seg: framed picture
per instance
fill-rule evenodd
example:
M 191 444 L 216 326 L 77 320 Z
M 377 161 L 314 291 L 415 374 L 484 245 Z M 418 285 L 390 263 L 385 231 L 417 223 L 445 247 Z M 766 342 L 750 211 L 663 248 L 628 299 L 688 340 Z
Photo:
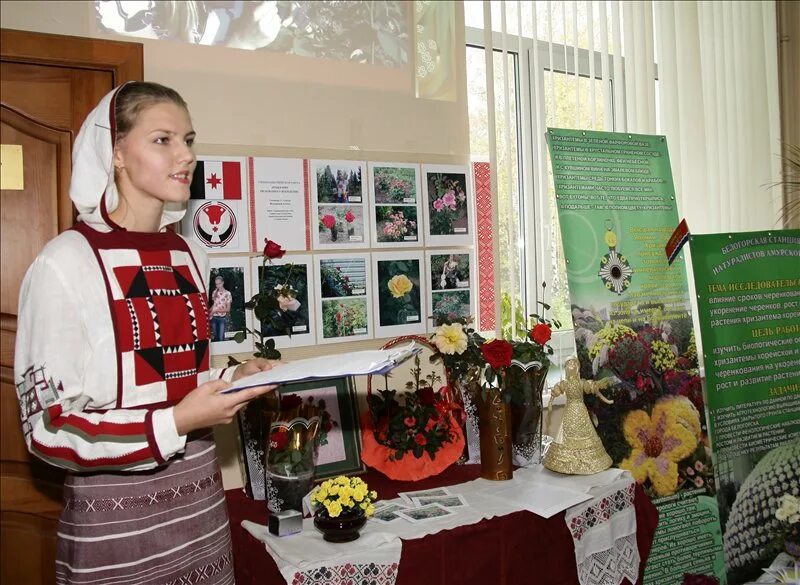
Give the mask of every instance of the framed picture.
M 419 166 L 414 164 L 398 163 L 370 163 L 368 167 L 369 171 L 369 183 L 371 195 L 370 217 L 371 221 L 372 247 L 378 248 L 387 247 L 413 247 L 423 245 L 422 220 L 421 193 L 419 187 Z
M 428 313 L 430 317 L 427 329 L 431 332 L 436 328 L 436 319 L 441 316 L 451 319 L 462 317 L 474 316 L 474 300 L 473 295 L 475 276 L 473 254 L 470 250 L 460 249 L 427 251 L 428 298 Z
M 357 399 L 351 377 L 282 386 L 277 391 L 279 395 L 296 394 L 304 399 L 324 400 L 326 409 L 331 417 L 331 428 L 321 437 L 315 474 L 318 481 L 337 475 L 360 473 L 366 470 L 361 460 L 361 434 Z M 239 428 L 245 488 L 249 496 L 257 500 L 265 500 L 265 476 L 266 444 L 269 429 L 265 428 L 260 401 L 255 401 L 239 412 L 237 419 Z
M 252 329 L 252 318 L 251 311 L 245 310 L 244 304 L 251 298 L 250 277 L 250 261 L 248 257 L 211 257 L 209 281 L 207 285 L 208 294 L 211 343 L 211 355 L 235 353 L 253 352 L 253 338 L 247 329 Z M 234 342 L 234 336 L 239 332 L 244 332 L 247 338 L 241 343 Z
M 369 246 L 366 209 L 366 187 L 363 183 L 366 166 L 364 162 L 341 160 L 312 160 L 310 164 L 310 178 L 312 197 L 312 229 L 314 249 L 365 248 Z
M 426 280 L 425 275 L 423 255 L 422 251 L 403 251 L 399 252 L 377 252 L 372 254 L 373 268 L 373 285 L 375 337 L 393 337 L 404 335 L 424 334 L 427 330 L 427 312 L 425 308 L 427 298 L 425 284 Z
M 271 289 L 288 284 L 297 292 L 295 299 L 278 299 L 282 304 L 281 308 L 276 310 L 284 311 L 291 325 L 291 336 L 282 330 L 277 330 L 268 322 L 261 323 L 253 316 L 254 328 L 260 328 L 264 337 L 275 339 L 276 349 L 313 345 L 316 341 L 316 333 L 313 306 L 314 294 L 312 257 L 308 255 L 286 255 L 282 258 L 273 260 L 264 267 L 261 256 L 251 258 L 251 268 L 252 290 Z
M 474 197 L 466 167 L 447 165 L 422 165 L 422 179 L 424 194 L 425 240 L 428 246 L 463 246 L 472 245 L 474 229 L 472 225 L 474 204 Z
M 371 268 L 369 254 L 327 254 L 314 256 L 315 271 L 317 334 L 317 342 L 321 344 L 338 342 L 343 340 L 368 339 L 373 338 Z
M 247 161 L 245 157 L 199 156 L 190 187 L 190 197 L 185 215 L 181 221 L 181 233 L 199 244 L 210 254 L 221 252 L 249 252 L 249 247 L 248 191 Z

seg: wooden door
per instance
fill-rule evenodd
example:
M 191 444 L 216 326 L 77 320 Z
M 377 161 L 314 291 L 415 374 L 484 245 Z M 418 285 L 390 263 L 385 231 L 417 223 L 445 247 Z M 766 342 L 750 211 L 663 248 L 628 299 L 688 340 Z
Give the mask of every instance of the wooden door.
M 29 455 L 22 437 L 13 369 L 18 297 L 21 281 L 27 268 L 47 241 L 73 224 L 75 213 L 68 194 L 72 142 L 86 116 L 103 95 L 122 82 L 142 79 L 142 45 L 135 43 L 125 43 L 0 29 L 0 143 L 22 146 L 23 168 L 23 188 L 0 190 L 0 251 L 2 255 L 0 284 L 0 582 L 12 584 L 55 582 L 55 558 L 56 524 L 60 512 L 63 474 Z

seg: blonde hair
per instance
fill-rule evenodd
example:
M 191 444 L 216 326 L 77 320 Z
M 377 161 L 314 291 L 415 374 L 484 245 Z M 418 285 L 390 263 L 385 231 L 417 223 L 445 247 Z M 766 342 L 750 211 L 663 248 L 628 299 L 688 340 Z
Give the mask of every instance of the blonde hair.
M 115 104 L 116 140 L 121 140 L 137 123 L 140 115 L 148 108 L 159 103 L 171 103 L 182 108 L 188 113 L 188 106 L 186 102 L 177 91 L 157 83 L 136 81 L 125 84 L 116 95 Z

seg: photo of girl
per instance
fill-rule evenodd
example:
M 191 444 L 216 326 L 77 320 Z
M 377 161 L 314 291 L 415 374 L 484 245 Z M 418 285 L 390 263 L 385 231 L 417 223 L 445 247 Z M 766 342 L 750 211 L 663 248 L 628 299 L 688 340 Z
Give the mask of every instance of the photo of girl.
M 470 284 L 470 259 L 469 254 L 460 254 L 453 253 L 449 254 L 431 254 L 431 288 L 434 290 L 447 290 L 469 288 Z
M 231 340 L 237 332 L 246 330 L 245 312 L 244 308 L 245 298 L 245 275 L 242 267 L 220 267 L 211 269 L 211 280 L 209 288 L 211 292 L 209 296 L 212 342 L 221 342 Z

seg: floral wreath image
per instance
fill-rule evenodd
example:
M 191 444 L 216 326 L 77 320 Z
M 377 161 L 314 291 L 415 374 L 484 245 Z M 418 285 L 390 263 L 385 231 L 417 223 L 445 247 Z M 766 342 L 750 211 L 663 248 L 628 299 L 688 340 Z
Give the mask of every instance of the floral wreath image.
M 616 250 L 617 242 L 617 237 L 611 226 L 611 220 L 607 220 L 604 238 L 606 244 L 609 248 L 609 252 L 604 255 L 600 261 L 600 268 L 598 275 L 607 289 L 620 295 L 630 286 L 630 282 L 634 272 L 625 256 L 621 254 Z

